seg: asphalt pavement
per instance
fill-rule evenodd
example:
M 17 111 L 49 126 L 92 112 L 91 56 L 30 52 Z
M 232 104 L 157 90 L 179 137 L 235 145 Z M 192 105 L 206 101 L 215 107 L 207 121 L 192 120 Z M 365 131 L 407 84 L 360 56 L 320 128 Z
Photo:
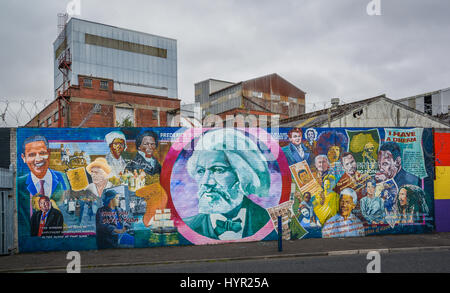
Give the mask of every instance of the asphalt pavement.
M 428 251 L 450 250 L 450 233 L 431 233 L 427 234 L 392 235 L 346 238 L 318 239 L 307 239 L 283 241 L 280 253 L 277 241 L 245 242 L 216 245 L 194 246 L 177 246 L 146 248 L 79 251 L 81 258 L 81 268 L 92 268 L 149 265 L 218 261 L 249 260 L 275 258 L 326 256 L 356 254 L 366 254 L 370 251 L 376 250 L 382 253 Z M 72 259 L 67 259 L 67 251 L 22 253 L 5 256 L 0 256 L 0 272 L 22 272 L 48 270 L 65 269 Z

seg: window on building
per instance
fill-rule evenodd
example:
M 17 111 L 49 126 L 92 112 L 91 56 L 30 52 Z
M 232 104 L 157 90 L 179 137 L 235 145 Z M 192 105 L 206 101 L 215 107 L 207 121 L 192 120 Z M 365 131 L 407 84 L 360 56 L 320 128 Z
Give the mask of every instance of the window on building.
M 158 111 L 157 110 L 153 110 L 152 113 L 152 118 L 153 120 L 157 120 L 158 118 Z
M 298 99 L 293 97 L 288 97 L 288 100 L 289 102 L 298 103 Z
M 432 115 L 432 97 L 430 94 L 429 96 L 425 96 L 424 99 L 424 112 L 427 114 Z
M 39 125 L 39 127 L 43 128 L 44 126 L 45 128 L 45 120 L 43 123 L 42 121 Z
M 275 101 L 280 101 L 280 96 L 278 95 L 271 95 L 271 99 Z
M 107 90 L 108 88 L 108 81 L 102 80 L 100 82 L 100 88 L 103 89 Z
M 115 115 L 116 119 L 115 120 L 116 127 L 133 127 L 135 126 L 134 121 L 134 110 L 130 108 L 115 107 Z
M 263 98 L 263 93 L 261 92 L 252 92 L 253 97 L 262 98 Z
M 47 120 L 47 126 L 50 126 L 52 123 L 52 117 L 49 117 Z
M 58 110 L 54 115 L 54 122 L 58 121 L 59 117 L 59 115 Z
M 83 81 L 83 86 L 86 87 L 92 88 L 92 79 L 88 78 L 84 78 Z

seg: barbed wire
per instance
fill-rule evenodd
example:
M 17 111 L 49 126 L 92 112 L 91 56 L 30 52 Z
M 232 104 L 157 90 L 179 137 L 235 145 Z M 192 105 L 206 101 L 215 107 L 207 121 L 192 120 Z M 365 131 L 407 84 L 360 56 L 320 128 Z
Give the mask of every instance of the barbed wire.
M 22 100 L 9 98 L 9 99 L 4 98 L 0 100 L 0 127 L 17 127 L 25 125 L 29 121 L 39 113 L 54 100 L 48 99 L 20 99 Z
M 0 127 L 18 127 L 23 126 L 26 124 L 50 104 L 55 100 L 53 99 L 44 99 L 32 98 L 28 99 L 2 98 L 0 101 Z M 308 113 L 330 108 L 332 106 L 331 101 L 319 101 L 315 102 L 305 102 L 305 112 Z M 70 105 L 76 112 L 83 116 L 91 115 L 90 114 L 94 105 L 80 102 L 71 102 Z M 437 113 L 441 113 L 438 117 L 446 114 L 447 110 L 450 106 L 450 104 L 442 104 L 438 105 L 427 105 L 428 109 L 432 109 L 433 112 Z M 112 117 L 114 111 L 112 106 L 102 105 L 101 110 L 94 113 L 107 117 Z M 339 107 L 356 101 L 349 101 L 342 99 L 340 99 Z M 381 117 L 370 117 L 371 120 L 385 120 L 385 118 L 380 116 Z M 182 103 L 182 106 L 188 105 L 190 103 Z M 151 102 L 149 104 L 143 106 L 151 106 Z M 45 121 L 42 119 L 41 123 Z
M 34 100 L 22 100 L 0 99 L 0 127 L 17 127 L 24 126 L 51 103 L 55 101 L 50 99 Z M 112 120 L 114 116 L 114 107 L 111 105 L 101 105 L 101 107 L 95 107 L 96 104 L 89 104 L 81 102 L 71 102 L 70 106 L 75 114 L 76 113 L 81 117 L 87 117 L 95 115 L 101 119 L 111 119 L 112 123 L 116 123 Z M 424 153 L 424 157 L 436 156 L 436 161 L 438 162 L 440 154 L 445 152 L 445 145 L 442 143 L 435 146 L 436 151 L 434 155 L 432 154 Z M 450 176 L 450 169 L 444 168 L 435 168 L 435 172 L 436 176 L 441 177 Z M 308 103 L 314 108 L 319 110 L 328 108 L 330 103 L 328 102 L 320 102 L 318 103 Z M 434 160 L 430 159 L 425 161 L 425 166 L 427 169 L 434 168 L 435 164 Z M 371 117 L 371 119 L 385 120 L 385 118 L 381 118 Z M 42 117 L 41 123 L 46 123 L 45 118 L 47 117 Z M 56 121 L 52 120 L 52 123 L 57 123 Z M 73 127 L 77 127 L 79 125 L 72 125 Z M 50 114 L 51 119 L 55 119 Z M 417 168 L 421 167 L 418 163 Z

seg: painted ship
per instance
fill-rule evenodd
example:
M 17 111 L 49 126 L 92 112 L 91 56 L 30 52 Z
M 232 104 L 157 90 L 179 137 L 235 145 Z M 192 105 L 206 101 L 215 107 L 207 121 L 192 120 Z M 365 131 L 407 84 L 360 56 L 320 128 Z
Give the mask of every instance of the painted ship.
M 170 209 L 166 209 L 162 210 L 158 209 L 154 217 L 153 222 L 151 226 L 151 231 L 154 233 L 172 233 L 177 231 L 176 227 L 174 226 L 174 222 L 171 218 L 171 211 Z

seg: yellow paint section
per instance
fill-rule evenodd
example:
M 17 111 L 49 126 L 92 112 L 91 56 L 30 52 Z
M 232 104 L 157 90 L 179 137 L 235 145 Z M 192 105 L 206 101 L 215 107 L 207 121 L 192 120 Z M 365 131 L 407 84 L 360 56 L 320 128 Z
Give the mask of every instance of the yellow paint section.
M 436 179 L 434 185 L 434 189 L 435 199 L 450 199 L 450 166 L 436 166 Z

